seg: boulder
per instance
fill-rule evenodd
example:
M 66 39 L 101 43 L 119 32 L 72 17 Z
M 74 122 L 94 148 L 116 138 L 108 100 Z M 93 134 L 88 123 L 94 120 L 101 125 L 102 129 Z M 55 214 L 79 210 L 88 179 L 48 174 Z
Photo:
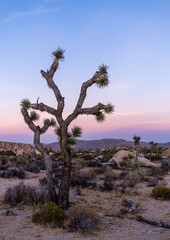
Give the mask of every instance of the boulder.
M 122 150 L 118 152 L 109 160 L 110 163 L 115 161 L 118 165 L 119 166 L 120 166 L 120 162 L 125 158 L 127 158 L 129 162 L 130 161 L 134 162 L 135 161 L 135 157 L 136 153 L 135 151 L 132 152 L 124 150 Z M 143 155 L 139 155 L 139 159 L 138 157 L 140 163 L 141 163 L 142 166 L 151 167 L 156 167 L 156 164 L 153 163 L 149 160 L 143 157 L 141 156 Z

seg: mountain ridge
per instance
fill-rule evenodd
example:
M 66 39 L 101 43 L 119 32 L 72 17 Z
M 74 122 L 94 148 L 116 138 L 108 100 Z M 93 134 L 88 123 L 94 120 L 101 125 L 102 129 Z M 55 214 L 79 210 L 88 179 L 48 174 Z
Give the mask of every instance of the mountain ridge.
M 104 139 L 94 140 L 77 140 L 77 144 L 75 145 L 75 149 L 83 149 L 85 150 L 90 149 L 94 149 L 109 148 L 115 146 L 122 146 L 120 145 L 129 146 L 134 146 L 134 143 L 135 142 L 122 139 L 102 138 Z M 49 144 L 48 145 L 57 150 L 59 149 L 59 144 L 58 142 L 54 142 Z M 163 147 L 170 147 L 170 142 L 166 142 L 168 143 L 158 143 L 158 146 Z M 145 147 L 150 147 L 150 144 L 147 142 L 141 141 L 140 144 L 140 146 Z

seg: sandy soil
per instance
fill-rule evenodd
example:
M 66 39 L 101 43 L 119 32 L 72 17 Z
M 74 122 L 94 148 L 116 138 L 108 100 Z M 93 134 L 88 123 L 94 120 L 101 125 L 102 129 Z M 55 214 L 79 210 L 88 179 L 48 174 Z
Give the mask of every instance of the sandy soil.
M 73 233 L 63 229 L 55 229 L 34 224 L 31 221 L 31 216 L 35 209 L 34 207 L 28 206 L 18 206 L 14 208 L 10 208 L 9 206 L 1 204 L 0 207 L 0 240 L 71 240 L 75 239 L 80 240 L 104 240 L 128 240 L 170 240 L 170 229 L 168 229 L 152 226 L 144 223 L 136 222 L 134 214 L 127 214 L 122 218 L 112 217 L 108 217 L 105 215 L 113 215 L 119 212 L 120 208 L 122 208 L 121 203 L 123 198 L 131 200 L 139 204 L 139 211 L 138 213 L 147 218 L 153 220 L 161 220 L 170 223 L 170 206 L 169 201 L 156 200 L 151 197 L 151 192 L 152 188 L 147 187 L 145 182 L 137 185 L 136 189 L 128 195 L 113 191 L 114 192 L 105 192 L 83 189 L 82 191 L 82 195 L 78 196 L 75 193 L 75 189 L 71 189 L 70 199 L 71 203 L 71 208 L 77 206 L 84 207 L 88 206 L 91 210 L 97 212 L 101 220 L 101 229 L 98 231 L 91 234 L 82 235 L 81 233 Z M 0 178 L 0 195 L 2 199 L 4 193 L 7 188 L 15 185 L 21 180 L 15 179 L 4 179 Z M 23 181 L 27 184 L 39 186 L 38 178 L 44 176 L 44 172 L 37 174 L 28 174 L 28 178 Z M 13 216 L 4 216 L 4 213 L 8 210 L 11 210 L 17 215 Z M 169 174 L 166 179 L 170 185 L 170 178 Z

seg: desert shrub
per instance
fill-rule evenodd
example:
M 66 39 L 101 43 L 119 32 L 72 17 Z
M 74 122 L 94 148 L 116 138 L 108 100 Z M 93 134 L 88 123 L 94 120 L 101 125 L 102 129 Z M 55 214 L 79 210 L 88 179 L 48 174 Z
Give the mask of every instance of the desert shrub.
M 87 178 L 87 180 L 91 180 L 95 178 L 96 176 L 95 170 L 93 169 L 89 169 L 80 173 L 82 174 L 80 176 L 84 178 Z
M 103 190 L 106 191 L 112 191 L 114 188 L 114 183 L 111 181 L 105 179 L 104 181 Z
M 36 157 L 37 160 L 42 160 L 43 159 L 43 155 L 39 154 L 37 154 Z
M 74 159 L 74 162 L 81 167 L 85 167 L 86 166 L 86 162 L 84 158 L 79 158 L 81 157 Z
M 83 208 L 79 208 L 72 211 L 69 216 L 69 226 L 72 231 L 77 231 L 86 232 L 94 230 L 97 230 L 99 227 L 99 219 L 97 215 L 93 212 L 89 210 Z
M 109 171 L 105 173 L 104 179 L 109 181 L 113 181 L 118 179 L 119 177 L 117 173 L 110 171 Z
M 125 183 L 126 182 L 128 187 L 134 187 L 137 183 L 141 182 L 141 178 L 140 174 L 136 171 L 134 172 L 130 172 L 125 179 Z
M 159 180 L 162 180 L 162 176 L 165 174 L 165 170 L 164 172 L 160 167 L 154 167 L 150 169 L 149 168 L 149 172 L 148 175 L 151 176 L 157 177 Z
M 94 160 L 87 160 L 86 163 L 87 166 L 90 167 L 101 167 L 102 165 L 102 164 Z
M 152 155 L 149 154 L 145 155 L 146 158 L 151 160 L 152 161 L 158 161 L 163 159 L 162 155 L 158 154 Z
M 131 162 L 129 168 L 131 169 L 129 170 L 135 171 L 140 169 L 141 165 L 141 164 L 138 160 L 137 162 L 135 161 L 136 162 Z
M 13 151 L 9 150 L 5 151 L 0 151 L 0 155 L 12 156 L 16 156 L 16 155 Z
M 26 177 L 26 173 L 22 170 L 18 170 L 14 168 L 11 168 L 7 169 L 7 170 L 0 173 L 0 177 L 7 178 L 18 177 L 20 179 L 25 179 Z
M 149 177 L 148 180 L 148 185 L 146 186 L 150 187 L 154 187 L 158 185 L 158 178 L 156 177 Z
M 45 177 L 39 179 L 40 186 L 41 185 L 46 185 L 47 183 L 47 177 L 43 176 Z M 54 183 L 57 187 L 59 183 L 59 179 L 57 177 L 53 177 L 53 178 Z
M 134 156 L 132 154 L 128 154 L 128 159 L 133 159 Z
M 26 164 L 27 163 L 27 159 L 23 157 L 19 157 L 21 158 L 17 159 L 17 162 L 15 162 L 19 165 L 22 164 Z
M 126 168 L 130 166 L 128 165 L 130 165 L 128 160 L 127 159 L 123 159 L 120 163 L 121 168 L 122 167 L 126 167 Z
M 32 186 L 26 185 L 22 182 L 12 188 L 8 188 L 6 192 L 5 191 L 4 202 L 5 203 L 12 205 L 21 204 L 21 203 L 26 204 L 43 204 L 48 201 L 48 195 L 46 190 L 44 189 L 46 188 L 40 188 L 38 189 Z
M 2 155 L 0 155 L 0 159 L 1 165 L 6 165 L 7 164 L 9 159 L 8 156 Z
M 170 188 L 165 186 L 160 186 L 162 185 L 158 186 L 154 186 L 156 187 L 152 190 L 152 193 L 153 197 L 157 198 L 160 197 L 164 199 L 170 199 Z
M 38 165 L 34 163 L 31 163 L 24 165 L 24 170 L 35 173 L 40 173 L 40 169 Z
M 96 167 L 98 168 L 94 168 L 95 173 L 98 174 L 104 174 L 106 172 L 106 168 L 104 167 Z
M 74 174 L 74 175 L 71 176 L 71 179 L 70 184 L 72 187 L 77 186 L 81 186 L 83 188 L 88 188 L 93 189 L 97 187 L 97 184 L 95 182 L 91 182 L 88 178 L 83 176 Z
M 33 214 L 32 216 L 32 220 L 34 223 L 47 224 L 52 224 L 54 226 L 62 227 L 63 223 L 67 218 L 67 215 L 63 209 L 59 208 L 56 204 L 57 203 L 51 202 L 47 202 L 47 203 L 43 205 L 41 209 Z

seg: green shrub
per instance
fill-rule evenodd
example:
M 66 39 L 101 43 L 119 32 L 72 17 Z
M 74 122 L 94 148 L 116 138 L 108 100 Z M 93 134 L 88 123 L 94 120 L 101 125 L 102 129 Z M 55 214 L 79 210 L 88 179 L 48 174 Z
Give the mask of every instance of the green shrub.
M 139 170 L 141 166 L 141 164 L 138 160 L 137 162 L 135 161 L 136 162 L 131 162 L 130 165 L 130 169 L 133 171 Z
M 123 159 L 120 163 L 121 168 L 122 167 L 127 167 L 125 168 L 129 167 L 129 162 L 125 159 Z
M 9 150 L 5 151 L 0 151 L 0 155 L 12 156 L 16 156 L 16 155 L 13 151 Z
M 64 210 L 57 206 L 56 203 L 52 202 L 49 201 L 48 203 L 44 204 L 40 210 L 32 215 L 32 220 L 34 223 L 47 224 L 52 224 L 54 226 L 62 227 L 63 223 L 67 218 L 67 215 Z
M 170 199 L 170 188 L 165 186 L 159 185 L 161 186 L 155 186 L 155 187 L 152 191 L 152 193 L 155 198 L 160 197 L 164 199 Z
M 18 165 L 23 164 L 27 164 L 27 159 L 23 158 L 25 157 L 20 157 L 22 158 L 17 159 L 17 163 Z

